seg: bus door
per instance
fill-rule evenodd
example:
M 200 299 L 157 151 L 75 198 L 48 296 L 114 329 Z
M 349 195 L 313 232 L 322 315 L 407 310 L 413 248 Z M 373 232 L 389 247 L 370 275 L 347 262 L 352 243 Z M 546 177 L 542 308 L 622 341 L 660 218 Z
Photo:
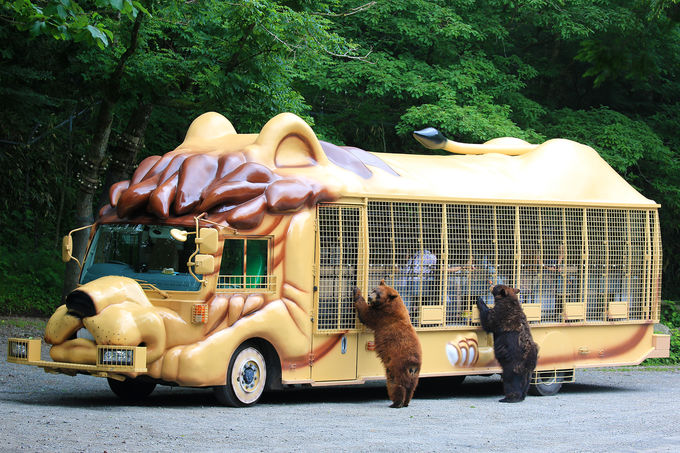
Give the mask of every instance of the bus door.
M 313 338 L 312 377 L 313 381 L 342 381 L 357 379 L 357 318 L 353 303 L 353 291 L 355 286 L 360 286 L 363 279 L 365 234 L 362 219 L 366 208 L 361 205 L 327 204 L 318 206 L 317 214 L 316 241 L 315 304 L 315 325 Z

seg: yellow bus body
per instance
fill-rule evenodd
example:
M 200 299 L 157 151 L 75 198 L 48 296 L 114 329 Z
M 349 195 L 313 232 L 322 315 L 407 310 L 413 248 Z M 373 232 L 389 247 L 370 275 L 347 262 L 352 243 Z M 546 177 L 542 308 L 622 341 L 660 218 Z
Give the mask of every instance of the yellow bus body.
M 111 187 L 111 204 L 102 209 L 97 230 L 113 225 L 165 225 L 192 228 L 198 215 L 201 227 L 217 228 L 220 244 L 212 255 L 217 266 L 192 290 L 164 290 L 153 284 L 114 274 L 83 283 L 78 289 L 93 312 L 76 317 L 73 307 L 61 306 L 50 319 L 45 334 L 52 360 L 41 360 L 39 340 L 9 339 L 8 360 L 68 374 L 83 373 L 122 381 L 143 376 L 156 382 L 199 387 L 230 385 L 230 361 L 245 343 L 257 349 L 266 365 L 268 387 L 290 384 L 340 385 L 385 378 L 374 349 L 372 334 L 358 320 L 350 299 L 355 285 L 367 292 L 382 279 L 399 291 L 407 305 L 424 350 L 421 377 L 491 374 L 501 371 L 493 356 L 493 337 L 481 330 L 474 300 L 488 296 L 491 285 L 501 282 L 517 287 L 539 351 L 536 380 L 546 382 L 571 382 L 576 368 L 635 365 L 647 358 L 668 356 L 668 336 L 653 333 L 659 318 L 661 270 L 661 242 L 657 204 L 628 185 L 592 148 L 566 140 L 550 140 L 519 156 L 498 153 L 498 140 L 488 154 L 437 156 L 376 153 L 320 142 L 305 122 L 289 113 L 271 119 L 259 134 L 236 134 L 226 118 L 211 112 L 194 120 L 182 145 L 161 158 L 142 163 L 132 180 Z M 193 208 L 184 208 L 183 199 L 192 196 L 187 182 L 198 173 L 199 159 L 215 165 Z M 268 169 L 273 176 L 263 183 L 258 176 L 227 177 L 219 172 L 235 158 L 252 169 Z M 243 272 L 234 271 L 226 255 L 242 260 Z M 80 329 L 87 329 L 94 339 L 72 338 Z M 247 261 L 259 260 L 259 272 L 249 271 Z M 232 186 L 254 191 L 250 199 Z M 167 169 L 177 162 L 174 181 Z

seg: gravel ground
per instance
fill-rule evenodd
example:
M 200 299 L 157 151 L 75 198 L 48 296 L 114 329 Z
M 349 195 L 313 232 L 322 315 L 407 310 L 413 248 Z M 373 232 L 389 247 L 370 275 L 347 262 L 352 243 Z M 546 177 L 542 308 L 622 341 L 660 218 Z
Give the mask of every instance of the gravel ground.
M 32 319 L 0 318 L 0 343 L 3 350 L 0 365 L 0 451 L 123 452 L 207 452 L 211 451 L 272 452 L 304 451 L 315 452 L 351 451 L 356 452 L 526 451 L 587 452 L 593 451 L 622 452 L 674 452 L 680 450 L 680 367 L 633 368 L 577 371 L 576 383 L 565 385 L 560 393 L 552 397 L 530 397 L 521 404 L 498 404 L 502 389 L 499 376 L 468 378 L 461 386 L 427 385 L 424 380 L 409 408 L 390 409 L 383 383 L 349 387 L 301 389 L 266 394 L 261 404 L 245 409 L 219 407 L 207 390 L 160 387 L 142 404 L 124 405 L 114 397 L 104 379 L 82 376 L 72 377 L 45 373 L 38 368 L 6 363 L 6 339 L 10 336 L 42 336 L 44 321 Z

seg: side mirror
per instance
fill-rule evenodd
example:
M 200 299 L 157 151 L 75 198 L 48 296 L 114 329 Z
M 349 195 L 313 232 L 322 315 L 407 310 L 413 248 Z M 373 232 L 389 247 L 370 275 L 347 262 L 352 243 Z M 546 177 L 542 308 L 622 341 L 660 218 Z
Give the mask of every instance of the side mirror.
M 62 261 L 66 263 L 73 259 L 76 261 L 81 269 L 82 271 L 82 265 L 78 259 L 73 256 L 73 243 L 72 234 L 79 231 L 90 228 L 94 226 L 94 224 L 84 226 L 70 231 L 68 235 L 63 237 L 62 244 Z
M 216 253 L 218 248 L 218 230 L 214 228 L 201 228 L 199 232 L 199 237 L 195 240 L 199 247 L 199 253 L 204 254 L 211 255 Z
M 186 231 L 175 228 L 171 228 L 170 233 L 171 237 L 179 242 L 185 242 L 187 239 L 188 234 Z
M 72 258 L 73 246 L 73 241 L 71 235 L 67 235 L 63 237 L 62 244 L 62 261 L 65 263 L 69 262 Z
M 195 255 L 195 273 L 201 275 L 210 274 L 214 272 L 215 267 L 215 263 L 214 256 L 202 254 Z

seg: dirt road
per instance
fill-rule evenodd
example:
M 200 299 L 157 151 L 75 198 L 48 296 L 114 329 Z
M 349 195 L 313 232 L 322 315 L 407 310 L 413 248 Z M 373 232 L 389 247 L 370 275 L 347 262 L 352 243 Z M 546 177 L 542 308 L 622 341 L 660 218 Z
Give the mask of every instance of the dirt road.
M 325 389 L 303 389 L 267 394 L 261 403 L 248 409 L 218 407 L 210 391 L 160 387 L 141 405 L 123 405 L 116 399 L 103 379 L 83 376 L 48 375 L 38 368 L 9 364 L 5 360 L 7 335 L 41 335 L 39 327 L 3 328 L 0 321 L 0 344 L 3 350 L 0 365 L 0 451 L 127 452 L 145 451 L 202 452 L 214 451 L 267 452 L 307 451 L 312 452 L 395 452 L 492 451 L 505 452 L 676 451 L 680 449 L 680 367 L 577 371 L 576 383 L 565 385 L 558 395 L 551 397 L 530 397 L 520 405 L 498 403 L 502 389 L 499 376 L 468 378 L 461 386 L 432 388 L 422 385 L 408 408 L 391 410 L 382 384 Z

